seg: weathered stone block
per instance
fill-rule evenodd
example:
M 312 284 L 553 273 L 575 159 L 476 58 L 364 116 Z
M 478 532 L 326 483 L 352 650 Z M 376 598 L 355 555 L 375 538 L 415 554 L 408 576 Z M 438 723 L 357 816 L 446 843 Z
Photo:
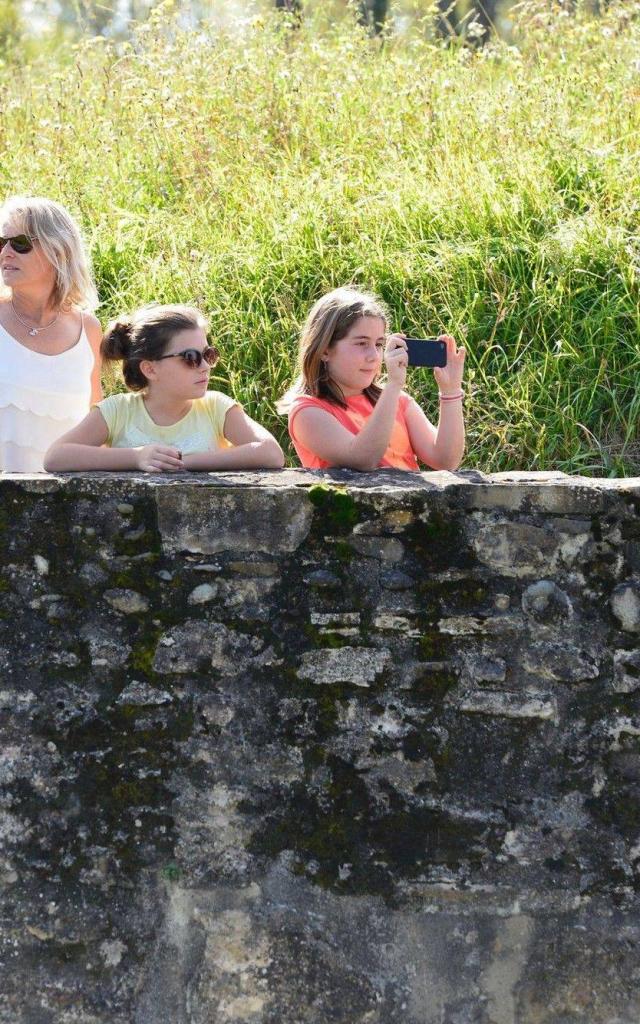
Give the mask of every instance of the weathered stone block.
M 104 590 L 104 600 L 115 610 L 127 614 L 139 614 L 149 610 L 149 602 L 144 596 L 133 590 L 117 588 L 119 589 Z
M 301 658 L 297 674 L 300 679 L 310 681 L 316 684 L 330 684 L 342 682 L 361 687 L 369 687 L 390 663 L 391 657 L 388 650 L 367 648 L 344 647 L 335 650 L 329 649 L 305 653 Z
M 526 670 L 543 679 L 570 682 L 579 682 L 583 680 L 596 678 L 600 671 L 598 662 L 595 656 L 569 643 L 539 642 L 528 645 L 524 654 L 523 663 Z
M 626 580 L 614 589 L 611 599 L 611 608 L 622 629 L 627 632 L 640 633 L 640 583 L 636 580 Z
M 350 546 L 362 556 L 379 560 L 388 563 L 400 562 L 404 555 L 404 547 L 402 542 L 396 538 L 359 536 L 354 534 L 349 540 Z
M 164 634 L 158 642 L 153 661 L 153 670 L 162 674 L 180 674 L 203 671 L 206 666 L 212 667 L 224 674 L 233 676 L 243 671 L 255 656 L 263 651 L 264 645 L 259 638 L 239 633 L 226 627 L 222 623 L 197 620 L 187 620 L 180 626 Z
M 163 549 L 167 553 L 186 551 L 209 554 L 227 551 L 241 552 L 258 551 L 272 555 L 296 550 L 308 534 L 313 516 L 313 508 L 303 491 L 281 492 L 267 487 L 249 490 L 223 489 L 174 484 L 170 487 L 159 487 L 156 492 L 158 523 Z
M 475 682 L 492 682 L 496 683 L 504 681 L 506 674 L 506 661 L 501 658 L 485 656 L 487 655 L 464 652 L 463 659 L 466 671 L 471 680 Z
M 383 587 L 392 591 L 402 591 L 416 587 L 416 580 L 407 574 L 396 570 L 391 570 L 381 574 L 380 582 Z
M 207 583 L 201 584 L 192 590 L 187 599 L 190 605 L 196 605 L 206 603 L 214 599 L 217 595 L 217 587 Z
M 565 529 L 564 534 L 550 524 L 542 526 L 535 525 L 525 522 L 498 522 L 494 524 L 480 524 L 471 542 L 481 563 L 489 568 L 506 576 L 518 577 L 539 576 L 546 570 L 560 566 L 571 567 L 581 558 L 590 540 L 586 532 L 576 534 L 572 529 Z
M 551 695 L 545 695 L 482 690 L 466 694 L 456 701 L 458 707 L 463 711 L 471 713 L 494 716 L 512 718 L 551 720 L 557 720 L 557 703 Z
M 312 572 L 305 576 L 304 581 L 308 586 L 316 588 L 332 588 L 340 586 L 341 582 L 340 577 L 335 573 L 324 569 L 320 569 Z
M 614 654 L 614 670 L 613 689 L 619 693 L 630 693 L 634 692 L 640 688 L 640 650 L 635 650 L 631 651 L 616 651 Z
M 570 619 L 573 614 L 573 607 L 568 595 L 557 586 L 552 580 L 541 580 L 526 588 L 522 596 L 522 607 L 524 612 L 536 621 L 547 624 L 557 625 L 564 620 Z
M 117 705 L 133 707 L 153 707 L 166 705 L 172 703 L 173 699 L 172 695 L 165 690 L 161 690 L 150 686 L 144 682 L 137 680 L 133 680 L 119 695 L 116 701 Z

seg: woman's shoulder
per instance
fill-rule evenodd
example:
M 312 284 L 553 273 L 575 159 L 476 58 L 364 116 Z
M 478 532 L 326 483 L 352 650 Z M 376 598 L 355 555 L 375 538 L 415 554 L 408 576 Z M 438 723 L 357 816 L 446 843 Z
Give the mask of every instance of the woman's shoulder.
M 103 332 L 100 322 L 93 313 L 86 311 L 80 311 L 84 328 L 92 347 L 98 347 L 101 341 Z
M 95 358 L 99 358 L 100 349 L 103 333 L 101 324 L 94 314 L 78 306 L 63 307 L 59 314 L 61 323 L 65 323 L 67 330 L 77 338 L 80 343 L 86 341 L 91 349 Z M 79 343 L 77 351 L 82 351 L 83 345 Z
M 3 295 L 0 299 L 0 326 L 7 330 L 6 324 L 10 315 L 10 311 L 11 307 L 9 298 Z
M 66 304 L 60 307 L 57 307 L 58 317 L 61 321 L 64 320 L 77 326 L 82 325 L 87 333 L 102 329 L 99 321 L 95 315 L 89 310 L 77 304 Z

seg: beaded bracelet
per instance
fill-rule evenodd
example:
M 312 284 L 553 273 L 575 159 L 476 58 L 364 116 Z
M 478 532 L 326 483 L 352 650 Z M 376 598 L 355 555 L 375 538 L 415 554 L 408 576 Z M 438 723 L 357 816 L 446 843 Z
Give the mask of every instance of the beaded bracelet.
M 440 402 L 456 401 L 464 398 L 465 391 L 461 389 L 459 393 L 454 395 L 444 395 L 439 392 L 439 398 Z

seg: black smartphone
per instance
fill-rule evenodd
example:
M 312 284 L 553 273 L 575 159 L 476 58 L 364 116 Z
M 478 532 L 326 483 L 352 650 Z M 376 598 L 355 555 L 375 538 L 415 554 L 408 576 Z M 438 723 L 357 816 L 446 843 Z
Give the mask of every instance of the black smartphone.
M 406 338 L 409 366 L 438 367 L 445 367 L 447 363 L 447 347 L 445 342 L 437 338 L 420 339 L 416 338 Z

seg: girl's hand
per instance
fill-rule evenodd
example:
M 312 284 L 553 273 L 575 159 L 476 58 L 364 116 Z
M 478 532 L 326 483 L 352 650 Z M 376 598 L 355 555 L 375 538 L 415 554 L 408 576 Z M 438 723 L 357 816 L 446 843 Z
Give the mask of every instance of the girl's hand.
M 181 454 L 177 448 L 161 445 L 149 445 L 134 449 L 136 456 L 136 468 L 146 473 L 169 472 L 179 472 L 184 470 Z
M 398 333 L 388 336 L 384 354 L 384 361 L 386 366 L 388 381 L 399 386 L 401 388 L 405 387 L 406 378 L 406 373 L 408 362 L 407 349 L 404 335 Z
M 465 357 L 465 347 L 458 348 L 454 338 L 443 334 L 438 340 L 445 341 L 447 348 L 447 366 L 434 368 L 434 375 L 440 391 L 443 395 L 459 393 L 461 389 Z

